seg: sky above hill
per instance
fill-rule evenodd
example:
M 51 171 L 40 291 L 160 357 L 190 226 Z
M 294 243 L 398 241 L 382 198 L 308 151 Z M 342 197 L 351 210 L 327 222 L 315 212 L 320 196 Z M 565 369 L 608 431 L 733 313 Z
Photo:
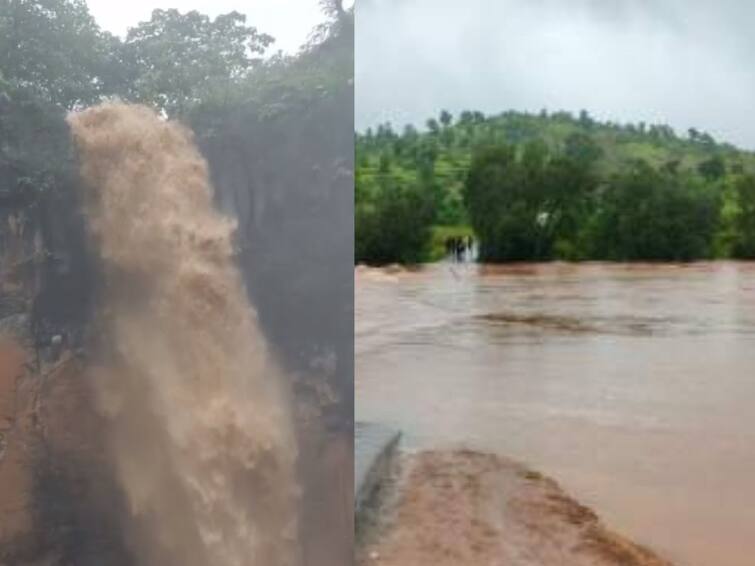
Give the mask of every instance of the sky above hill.
M 534 111 L 566 109 L 575 113 L 584 108 L 600 120 L 666 122 L 683 133 L 691 126 L 741 146 L 755 150 L 755 36 L 750 29 L 755 17 L 755 3 L 745 0 L 429 0 L 360 0 L 356 9 L 356 123 L 358 130 L 389 120 L 398 128 L 409 122 L 420 125 L 444 108 L 455 114 L 465 109 L 496 113 L 509 109 Z

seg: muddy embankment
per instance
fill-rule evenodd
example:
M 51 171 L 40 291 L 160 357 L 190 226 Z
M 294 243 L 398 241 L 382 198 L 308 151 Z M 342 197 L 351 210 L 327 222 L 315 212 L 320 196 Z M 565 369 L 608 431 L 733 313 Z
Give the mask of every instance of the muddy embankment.
M 672 566 L 653 552 L 608 530 L 593 511 L 570 498 L 555 482 L 512 461 L 490 454 L 460 450 L 447 452 L 431 451 L 403 456 L 400 472 L 387 485 L 380 499 L 380 510 L 360 534 L 357 555 L 358 566 L 457 566 L 461 565 L 496 566 Z

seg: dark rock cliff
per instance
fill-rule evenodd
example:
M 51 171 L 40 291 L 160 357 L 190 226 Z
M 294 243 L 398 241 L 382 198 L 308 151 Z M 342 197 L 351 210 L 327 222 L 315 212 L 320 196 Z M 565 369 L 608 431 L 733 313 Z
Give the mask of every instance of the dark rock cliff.
M 87 360 L 87 326 L 92 314 L 98 284 L 97 265 L 90 250 L 79 205 L 79 183 L 64 114 L 17 93 L 0 101 L 0 335 L 21 346 L 0 363 L 5 375 L 0 377 L 0 565 L 132 565 L 119 523 L 125 515 L 125 504 L 103 455 L 101 427 L 84 376 Z M 252 108 L 229 111 L 192 124 L 211 169 L 219 208 L 238 218 L 239 263 L 266 335 L 295 382 L 298 402 L 319 411 L 302 430 L 302 475 L 305 490 L 304 535 L 312 564 L 333 564 L 350 559 L 350 492 L 350 443 L 353 418 L 353 93 L 350 89 L 272 118 Z M 334 517 L 341 521 L 340 530 L 331 526 Z
M 3 448 L 0 453 L 0 564 L 74 564 L 83 566 L 107 563 L 117 566 L 129 563 L 116 525 L 120 495 L 102 458 L 100 430 L 83 376 L 84 334 L 90 315 L 96 278 L 78 201 L 78 180 L 63 112 L 18 92 L 4 96 L 0 108 L 0 335 L 2 351 L 0 389 L 0 433 Z
M 200 146 L 209 162 L 219 208 L 239 219 L 238 239 L 239 261 L 252 299 L 267 335 L 289 369 L 303 374 L 324 376 L 334 395 L 328 420 L 335 426 L 351 427 L 353 422 L 353 93 L 349 87 L 339 93 L 278 117 L 266 117 L 253 108 L 230 111 L 211 127 L 199 122 L 195 125 Z
M 311 565 L 347 564 L 352 560 L 353 510 L 353 417 L 354 413 L 353 292 L 353 88 L 344 84 L 341 91 L 272 116 L 249 106 L 210 117 L 196 115 L 193 124 L 199 144 L 210 165 L 218 208 L 239 219 L 237 239 L 239 264 L 265 333 L 294 382 L 298 405 L 305 408 L 299 418 L 301 479 L 304 490 L 302 525 L 305 552 Z

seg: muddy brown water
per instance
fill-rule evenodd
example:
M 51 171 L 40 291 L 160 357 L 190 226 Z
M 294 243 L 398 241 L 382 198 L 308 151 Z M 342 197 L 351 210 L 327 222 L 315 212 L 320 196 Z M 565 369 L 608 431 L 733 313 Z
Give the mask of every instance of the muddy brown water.
M 284 374 L 272 354 L 247 299 L 242 276 L 233 260 L 235 221 L 216 212 L 208 168 L 189 131 L 175 123 L 163 121 L 148 107 L 108 103 L 68 116 L 87 188 L 84 195 L 87 224 L 101 261 L 104 279 L 101 313 L 102 362 L 89 371 L 98 410 L 105 418 L 110 456 L 129 505 L 127 531 L 139 563 L 147 565 L 230 566 L 253 563 L 269 566 L 292 566 L 302 563 L 298 525 L 300 488 L 296 474 L 297 450 L 292 405 Z
M 716 262 L 687 265 L 550 264 L 501 267 L 439 263 L 416 271 L 356 269 L 356 418 L 377 421 L 403 429 L 408 448 L 438 448 L 463 445 L 504 454 L 527 463 L 559 481 L 576 498 L 595 509 L 610 527 L 657 550 L 681 566 L 752 566 L 755 553 L 755 263 Z

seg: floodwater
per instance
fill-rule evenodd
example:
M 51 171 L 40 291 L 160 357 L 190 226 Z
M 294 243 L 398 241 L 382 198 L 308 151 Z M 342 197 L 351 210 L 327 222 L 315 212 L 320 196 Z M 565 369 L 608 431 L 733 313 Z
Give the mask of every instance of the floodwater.
M 403 429 L 405 447 L 418 448 L 469 447 L 497 452 L 518 459 L 559 481 L 568 492 L 597 511 L 610 527 L 652 548 L 681 566 L 752 566 L 755 562 L 755 263 L 714 262 L 685 265 L 657 264 L 550 264 L 501 267 L 440 263 L 415 271 L 356 269 L 356 418 L 384 423 Z

